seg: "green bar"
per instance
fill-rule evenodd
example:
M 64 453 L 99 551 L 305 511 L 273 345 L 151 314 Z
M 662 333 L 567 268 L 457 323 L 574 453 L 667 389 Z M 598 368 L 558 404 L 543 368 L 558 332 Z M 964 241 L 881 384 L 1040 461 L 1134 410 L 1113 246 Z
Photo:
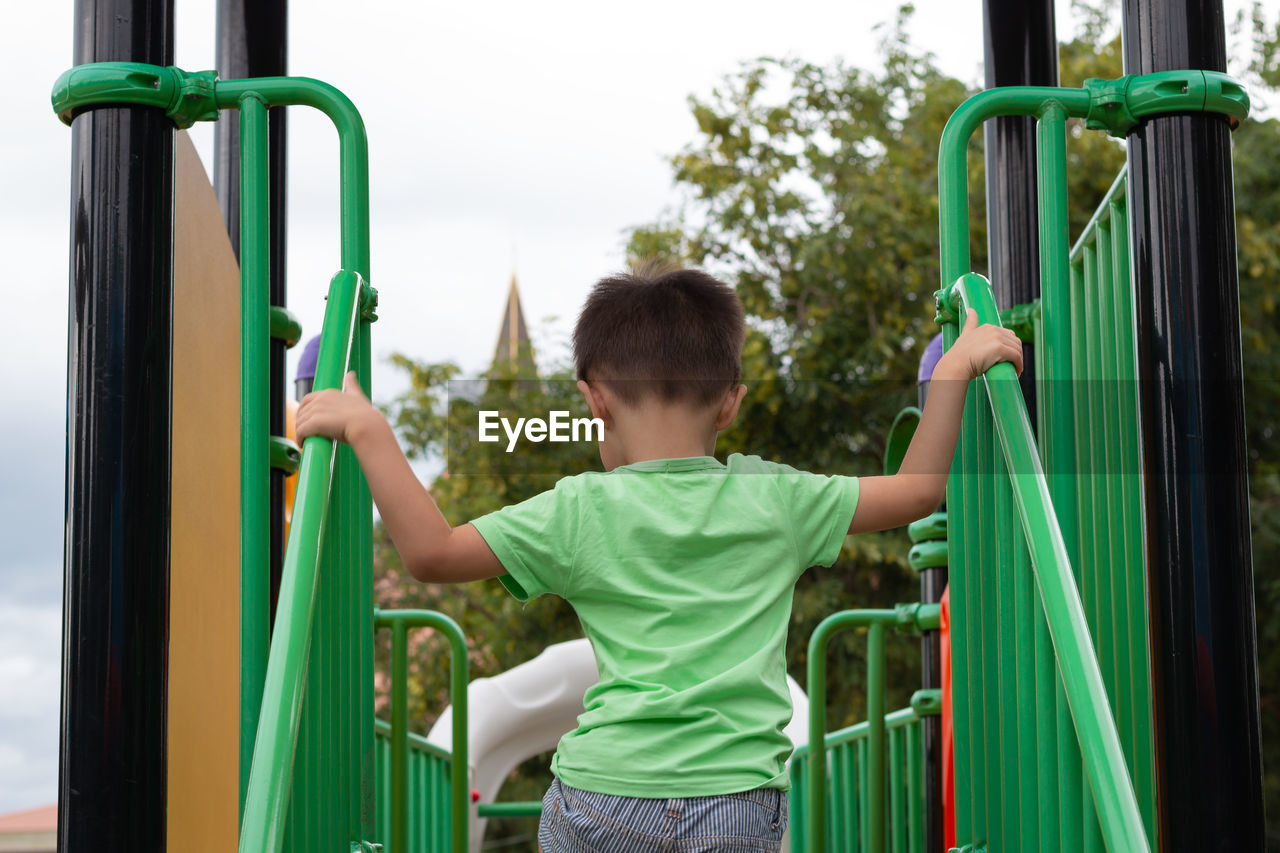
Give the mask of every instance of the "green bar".
M 1077 851 L 1083 844 L 1083 831 L 1079 817 L 1083 809 L 1082 792 L 1082 766 L 1079 745 L 1075 739 L 1064 687 L 1055 661 L 1054 666 L 1058 770 L 1060 775 L 1058 823 L 1062 850 Z M 1090 431 L 1089 410 L 1086 383 L 1073 381 L 1071 385 L 1073 402 L 1074 469 L 1084 468 L 1086 472 L 1077 474 L 1078 519 L 1089 519 L 1090 523 L 1078 525 L 1073 572 L 1077 585 L 1083 590 L 1085 573 L 1082 566 L 1092 546 L 1091 478 L 1087 437 Z M 1070 300 L 1071 320 L 1072 376 L 1087 377 L 1086 360 L 1088 344 L 1085 310 L 1084 261 L 1082 256 L 1070 268 L 1071 284 Z
M 800 757 L 798 749 L 793 755 L 790 767 L 791 790 L 788 795 L 790 819 L 790 829 L 793 848 L 797 850 L 807 850 L 807 844 L 805 833 L 808 823 L 804 805 L 807 801 L 807 796 L 804 789 L 804 783 L 806 768 L 805 761 Z
M 945 289 L 958 278 L 970 271 L 967 148 L 973 134 L 986 119 L 1008 115 L 1038 115 L 1047 105 L 1056 104 L 1072 117 L 1083 117 L 1089 113 L 1090 94 L 1085 90 L 1039 87 L 1003 87 L 983 91 L 969 98 L 954 112 L 944 128 L 939 152 L 940 286 Z
M 868 769 L 867 742 L 865 739 L 857 742 L 855 747 L 858 788 L 857 795 L 856 824 L 857 836 L 862 851 L 871 850 L 871 819 L 868 804 L 868 793 L 870 789 L 870 781 Z M 836 839 L 835 843 L 829 845 L 831 849 L 840 850 L 852 847 L 855 834 L 851 829 L 845 837 Z
M 952 473 L 947 484 L 949 569 L 952 664 L 952 681 L 954 686 L 953 719 L 956 783 L 955 821 L 958 841 L 963 844 L 973 840 L 973 798 L 972 794 L 973 762 L 970 676 L 973 638 L 969 629 L 969 567 L 974 565 L 973 558 L 976 540 L 970 535 L 971 525 L 966 507 L 972 506 L 977 479 L 967 473 L 976 470 L 975 447 L 977 402 L 973 393 L 966 394 L 958 452 L 960 473 Z M 957 336 L 956 324 L 943 324 L 944 347 L 951 347 Z
M 1009 363 L 998 363 L 984 375 L 1003 451 L 1011 472 L 1019 517 L 1025 530 L 1048 623 L 1084 757 L 1084 764 L 1108 846 L 1111 850 L 1142 851 L 1150 849 L 1118 739 L 1061 532 L 1039 458 L 1015 372 Z M 998 323 L 998 313 L 989 282 L 977 274 L 962 275 L 947 296 L 966 308 L 975 308 L 980 323 Z
M 340 149 L 341 264 L 344 269 L 357 272 L 369 281 L 369 197 L 367 139 L 362 118 L 349 98 L 333 86 L 314 79 L 299 77 L 266 77 L 252 79 L 219 81 L 216 90 L 217 106 L 224 109 L 237 105 L 243 97 L 259 100 L 269 106 L 302 105 L 318 109 L 331 119 L 339 135 Z
M 1069 263 L 1065 136 L 1065 109 L 1053 103 L 1044 110 L 1037 125 L 1037 187 L 1039 218 L 1042 347 L 1037 349 L 1038 368 L 1043 374 L 1039 429 L 1050 498 L 1057 512 L 1068 559 L 1078 565 L 1079 555 L 1077 543 L 1081 528 L 1077 511 L 1077 489 L 1075 441 L 1078 434 L 1074 413 L 1074 330 L 1083 327 L 1072 321 L 1072 277 Z M 1059 791 L 1078 785 L 1079 773 L 1071 774 L 1072 762 L 1060 762 L 1059 749 L 1077 750 L 1067 727 L 1066 708 L 1060 705 L 1061 690 L 1047 623 L 1043 612 L 1033 606 L 1037 677 L 1038 787 L 1037 828 L 1040 850 L 1055 850 L 1060 842 Z M 1065 769 L 1065 779 L 1058 778 L 1060 766 Z
M 924 811 L 925 805 L 923 751 L 921 740 L 922 725 L 917 721 L 906 730 L 908 735 L 906 760 L 907 778 L 907 807 L 908 849 L 911 853 L 923 853 L 924 843 Z
M 257 728 L 239 846 L 240 853 L 261 853 L 281 850 L 292 777 L 292 769 L 305 686 L 317 590 L 319 558 L 327 521 L 336 448 L 334 442 L 315 435 L 304 442 L 294 513 L 287 545 L 278 602 L 278 615 L 272 636 L 261 705 L 263 712 Z M 339 272 L 331 282 L 322 331 L 315 381 L 316 390 L 340 387 L 350 356 L 350 344 L 361 293 L 361 278 L 352 272 Z
M 497 802 L 478 805 L 478 816 L 484 818 L 492 817 L 496 818 L 529 817 L 540 817 L 542 806 L 541 801 L 513 801 L 511 802 Z
M 1131 560 L 1131 542 L 1141 522 L 1131 513 L 1130 501 L 1133 497 L 1128 475 L 1127 444 L 1135 440 L 1135 433 L 1127 432 L 1126 411 L 1128 394 L 1132 387 L 1132 376 L 1126 372 L 1125 350 L 1132 344 L 1127 328 L 1134 318 L 1124 310 L 1121 291 L 1130 287 L 1126 269 L 1120 262 L 1119 254 L 1128 250 L 1124 221 L 1113 216 L 1115 209 L 1108 198 L 1100 207 L 1107 210 L 1109 244 L 1107 273 L 1110 283 L 1103 308 L 1109 315 L 1109 373 L 1108 394 L 1113 413 L 1108 422 L 1112 443 L 1109 447 L 1109 477 L 1113 499 L 1113 581 L 1123 608 L 1117 608 L 1117 641 L 1123 649 L 1124 659 L 1123 675 L 1112 693 L 1126 756 L 1141 806 L 1144 798 L 1143 789 L 1136 777 L 1137 761 L 1137 717 L 1146 712 L 1137 704 L 1138 682 L 1146 678 L 1143 643 L 1140 638 L 1146 631 L 1145 611 L 1134 620 L 1132 577 L 1137 564 Z
M 807 668 L 810 744 L 822 743 L 824 748 L 810 750 L 808 761 L 807 807 L 808 837 L 813 841 L 809 853 L 822 853 L 827 847 L 828 832 L 827 807 L 826 751 L 825 746 L 827 689 L 825 664 L 827 647 L 833 634 L 843 629 L 858 626 L 868 626 L 867 742 L 870 753 L 864 767 L 871 767 L 869 780 L 879 780 L 880 784 L 865 784 L 859 800 L 868 810 L 861 821 L 872 851 L 883 851 L 884 813 L 883 785 L 884 775 L 884 664 L 883 657 L 884 625 L 897 624 L 897 610 L 859 610 L 841 612 L 825 618 L 815 630 L 809 642 Z
M 1117 241 L 1115 279 L 1119 321 L 1118 369 L 1122 382 L 1123 479 L 1126 485 L 1124 528 L 1126 532 L 1126 562 L 1130 609 L 1129 621 L 1133 645 L 1134 680 L 1133 685 L 1135 764 L 1132 768 L 1149 837 L 1158 844 L 1155 807 L 1149 659 L 1146 630 L 1148 623 L 1144 584 L 1144 544 L 1140 533 L 1142 529 L 1141 479 L 1139 475 L 1138 446 L 1135 319 L 1133 309 L 1132 281 L 1130 277 L 1126 179 L 1123 171 L 1111 190 L 1110 213 Z
M 1103 282 L 1100 272 L 1099 245 L 1096 241 L 1092 250 L 1086 249 L 1086 318 L 1088 339 L 1086 384 L 1089 400 L 1090 428 L 1085 438 L 1090 448 L 1093 522 L 1091 526 L 1094 544 L 1087 568 L 1091 583 L 1088 588 L 1092 599 L 1092 616 L 1091 627 L 1104 685 L 1110 687 L 1116 680 L 1115 646 L 1111 624 L 1111 589 L 1108 581 L 1109 529 L 1115 521 L 1108 514 L 1106 482 L 1106 407 L 1103 356 L 1104 325 L 1100 310 Z
M 468 744 L 467 735 L 469 666 L 465 636 L 457 623 L 442 613 L 424 610 L 378 610 L 372 618 L 375 628 L 389 628 L 402 634 L 407 628 L 432 627 L 444 635 L 450 645 L 450 697 L 452 708 L 452 740 L 449 823 L 452 831 L 450 849 L 456 853 L 466 853 L 469 845 L 469 825 Z M 392 837 L 404 838 L 405 819 L 408 814 L 408 778 L 392 771 Z M 405 740 L 396 740 L 396 708 L 393 704 L 392 739 L 394 748 Z M 397 668 L 392 677 L 407 685 L 407 663 L 403 672 Z M 407 707 L 402 719 L 403 731 L 407 733 Z M 402 848 L 397 848 L 394 844 L 388 853 L 406 853 Z M 400 829 L 396 827 L 397 814 L 400 820 Z M 393 656 L 395 636 L 393 632 Z
M 407 626 L 404 620 L 396 620 L 392 625 L 391 742 L 391 811 L 390 853 L 407 853 L 408 745 L 408 699 Z
M 1130 772 L 1135 767 L 1133 747 L 1133 705 L 1132 686 L 1136 678 L 1133 665 L 1133 631 L 1144 624 L 1132 625 L 1129 621 L 1131 610 L 1126 570 L 1124 537 L 1126 533 L 1122 470 L 1122 445 L 1126 439 L 1121 433 L 1121 377 L 1118 372 L 1119 319 L 1116 308 L 1115 291 L 1119 284 L 1115 276 L 1115 244 L 1109 218 L 1099 230 L 1099 270 L 1103 287 L 1100 308 L 1103 315 L 1103 385 L 1106 401 L 1104 451 L 1106 468 L 1104 478 L 1111 532 L 1108 538 L 1107 568 L 1111 593 L 1110 610 L 1112 640 L 1115 645 L 1115 680 L 1108 686 Z
M 1074 445 L 1075 426 L 1072 410 L 1072 386 L 1073 372 L 1071 318 L 1071 290 L 1068 239 L 1068 218 L 1065 139 L 1065 110 L 1052 103 L 1044 112 L 1037 126 L 1037 170 L 1043 346 L 1037 348 L 1037 355 L 1043 362 L 1039 367 L 1047 382 L 1041 428 L 1047 438 L 1044 449 L 1050 494 L 1054 502 L 1069 557 L 1074 558 L 1078 524 L 1072 472 L 1076 471 Z
M 970 391 L 977 403 L 977 467 L 966 474 L 977 481 L 977 499 L 969 514 L 975 523 L 971 533 L 978 545 L 978 557 L 968 570 L 975 605 L 971 625 L 975 654 L 973 661 L 971 699 L 975 734 L 981 747 L 974 750 L 974 837 L 992 843 L 992 836 L 999 837 L 999 742 L 997 641 L 994 633 L 995 611 L 993 599 L 994 579 L 988 575 L 995 567 L 996 555 L 992 546 L 995 529 L 1002 521 L 994 517 L 993 506 L 994 469 L 996 455 L 994 428 L 985 389 L 976 381 Z
M 359 779 L 362 786 L 358 803 L 353 803 L 359 810 L 360 824 L 366 837 L 371 837 L 376 788 L 367 768 L 367 762 L 373 751 L 373 710 L 375 700 L 373 646 L 374 627 L 373 568 L 373 506 L 371 494 L 357 459 L 351 452 L 352 469 L 355 473 L 354 488 L 355 518 L 360 520 L 355 526 L 358 533 L 357 559 L 352 563 L 358 565 L 358 598 L 354 607 L 355 637 L 359 638 L 359 643 L 348 646 L 347 653 L 356 656 L 358 678 L 350 697 L 358 713 L 358 722 L 354 727 L 355 741 L 352 751 L 354 779 Z M 371 332 L 372 314 L 368 309 L 371 289 L 365 289 L 362 314 L 357 326 L 355 345 L 359 352 L 357 374 L 367 394 L 373 395 L 371 368 Z
M 885 623 L 876 621 L 870 625 L 868 637 L 868 660 L 867 695 L 869 731 L 868 738 L 868 774 L 870 782 L 865 801 L 869 816 L 871 853 L 882 853 L 885 848 L 885 786 L 886 782 L 885 739 L 885 668 L 884 655 Z
M 1105 324 L 1101 304 L 1105 296 L 1103 243 L 1102 238 L 1104 224 L 1100 219 L 1093 244 L 1085 249 L 1086 289 L 1085 309 L 1088 341 L 1086 383 L 1089 401 L 1090 427 L 1086 435 L 1091 458 L 1092 558 L 1087 567 L 1092 601 L 1092 629 L 1102 682 L 1109 695 L 1118 675 L 1116 669 L 1116 646 L 1112 630 L 1112 612 L 1114 605 L 1109 579 L 1110 529 L 1114 523 L 1108 508 L 1106 450 L 1106 421 L 1109 416 L 1105 392 Z M 1080 817 L 1083 824 L 1083 853 L 1101 853 L 1103 842 L 1094 809 L 1087 808 L 1090 801 L 1097 807 L 1096 796 L 1087 778 L 1082 781 L 1081 801 L 1085 804 Z
M 992 849 L 1035 849 L 1021 838 L 1020 825 L 1024 787 L 1020 771 L 1021 719 L 1025 712 L 1020 703 L 1017 664 L 1022 614 L 1017 611 L 1015 549 L 1018 545 L 1018 527 L 1013 521 L 1012 497 L 1003 460 L 997 452 L 992 479 L 994 514 L 999 526 L 996 544 L 997 559 L 993 566 L 996 579 L 996 598 L 995 625 L 997 632 L 998 677 L 997 712 L 999 723 L 997 760 L 1000 822 L 998 835 L 994 832 L 988 837 Z
M 888 765 L 889 803 L 891 842 L 891 849 L 897 853 L 904 849 L 906 842 L 905 831 L 907 823 L 903 771 L 904 752 L 903 735 L 900 729 L 895 728 L 888 731 L 888 746 L 889 750 Z
M 853 751 L 847 745 L 829 749 L 830 759 L 831 789 L 827 794 L 828 804 L 830 849 L 844 849 L 846 845 L 845 840 L 851 836 L 853 829 L 857 824 L 857 802 L 854 797 L 856 764 L 853 757 Z
M 1075 736 L 1074 723 L 1060 669 L 1056 668 L 1056 683 L 1058 748 L 1058 764 L 1061 775 L 1059 782 L 1059 824 L 1061 836 L 1061 850 L 1074 852 L 1083 848 L 1083 829 L 1081 817 L 1084 810 L 1083 789 L 1083 763 L 1079 741 Z
M 241 589 L 240 628 L 241 637 L 239 800 L 243 816 L 266 673 L 270 606 L 269 419 L 269 221 L 268 130 L 266 106 L 251 97 L 242 105 L 240 129 L 241 186 L 240 209 L 241 325 L 241 423 L 240 446 Z
M 1085 248 L 1080 308 L 1083 324 L 1084 343 L 1079 361 L 1078 402 L 1085 416 L 1083 428 L 1077 440 L 1078 459 L 1085 472 L 1081 504 L 1081 516 L 1090 522 L 1081 528 L 1088 531 L 1082 541 L 1082 549 L 1078 566 L 1081 594 L 1091 633 L 1096 634 L 1098 626 L 1097 564 L 1099 560 L 1098 499 L 1098 472 L 1097 447 L 1092 438 L 1098 421 L 1094 409 L 1097 404 L 1093 390 L 1096 384 L 1094 373 L 1096 368 L 1093 347 L 1097 334 L 1094 306 L 1096 298 L 1096 244 L 1090 244 Z

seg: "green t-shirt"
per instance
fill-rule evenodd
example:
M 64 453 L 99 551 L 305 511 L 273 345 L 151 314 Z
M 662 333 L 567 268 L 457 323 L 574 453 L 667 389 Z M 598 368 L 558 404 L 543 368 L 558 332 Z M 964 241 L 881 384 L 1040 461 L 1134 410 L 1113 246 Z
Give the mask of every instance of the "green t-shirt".
M 594 792 L 637 797 L 685 797 L 730 793 L 762 787 L 788 788 L 784 766 L 792 747 L 783 732 L 792 715 L 783 659 L 795 581 L 807 567 L 834 563 L 850 524 L 858 496 L 857 478 L 817 475 L 735 453 L 725 465 L 710 457 L 655 460 L 564 478 L 551 490 L 472 522 L 510 574 L 501 580 L 522 601 L 551 592 L 572 604 L 594 649 L 601 680 L 587 691 L 577 728 L 561 738 L 551 769 L 565 784 Z

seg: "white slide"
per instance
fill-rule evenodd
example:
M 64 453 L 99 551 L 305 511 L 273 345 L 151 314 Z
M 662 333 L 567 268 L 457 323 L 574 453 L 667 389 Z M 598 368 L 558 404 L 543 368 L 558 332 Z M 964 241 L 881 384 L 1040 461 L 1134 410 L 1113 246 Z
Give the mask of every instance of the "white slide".
M 586 690 L 598 681 L 598 670 L 589 641 L 585 638 L 552 645 L 536 657 L 497 676 L 473 680 L 468 687 L 469 758 L 472 789 L 479 793 L 479 803 L 493 803 L 506 777 L 522 761 L 555 748 L 561 736 L 576 726 Z M 784 730 L 796 748 L 808 742 L 808 699 L 797 683 L 787 676 L 793 707 L 793 718 Z M 447 751 L 451 748 L 452 707 L 445 710 L 427 735 L 429 742 Z M 470 819 L 470 851 L 480 851 L 486 821 L 479 818 L 473 806 Z

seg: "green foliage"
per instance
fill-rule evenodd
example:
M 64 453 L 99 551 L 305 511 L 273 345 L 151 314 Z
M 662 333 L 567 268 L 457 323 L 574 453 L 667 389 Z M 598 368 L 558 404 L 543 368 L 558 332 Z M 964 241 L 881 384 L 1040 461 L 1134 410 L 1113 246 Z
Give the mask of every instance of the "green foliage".
M 1244 372 L 1246 438 L 1249 455 L 1255 603 L 1258 620 L 1259 677 L 1265 800 L 1269 846 L 1280 844 L 1280 622 L 1273 617 L 1280 609 L 1280 422 L 1280 322 L 1277 287 L 1280 282 L 1280 166 L 1274 154 L 1280 147 L 1280 118 L 1246 122 L 1233 135 L 1242 345 Z
M 1280 89 L 1280 18 L 1273 22 L 1269 21 L 1262 2 L 1254 1 L 1247 15 L 1241 11 L 1235 30 L 1247 32 L 1251 48 L 1248 63 L 1248 72 L 1261 84 L 1272 89 Z
M 444 461 L 446 468 L 433 482 L 430 492 L 451 524 L 458 525 L 549 489 L 560 477 L 601 467 L 593 445 L 573 442 L 522 445 L 518 452 L 507 452 L 507 441 L 481 442 L 476 439 L 480 410 L 496 410 L 507 416 L 568 411 L 575 417 L 590 417 L 569 373 L 559 372 L 544 380 L 516 376 L 502 363 L 479 380 L 459 380 L 453 364 L 423 364 L 397 353 L 391 360 L 409 374 L 410 389 L 386 409 L 410 459 Z M 472 677 L 492 676 L 536 655 L 547 645 L 582 635 L 575 616 L 561 600 L 552 596 L 524 608 L 495 580 L 463 585 L 420 585 L 407 576 L 382 526 L 378 526 L 375 598 L 382 607 L 424 607 L 443 611 L 457 620 L 470 640 Z M 447 673 L 442 657 L 413 656 L 413 714 L 418 720 L 432 719 L 447 703 Z M 435 642 L 426 631 L 421 642 L 445 654 L 443 640 Z

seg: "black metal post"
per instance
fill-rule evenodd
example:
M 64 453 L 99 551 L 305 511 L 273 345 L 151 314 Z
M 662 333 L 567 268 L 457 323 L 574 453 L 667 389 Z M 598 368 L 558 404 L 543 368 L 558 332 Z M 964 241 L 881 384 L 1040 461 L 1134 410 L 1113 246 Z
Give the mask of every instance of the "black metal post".
M 989 276 L 1001 307 L 1027 303 L 1039 297 L 1040 287 L 1035 118 L 1029 117 L 1001 117 L 985 123 L 985 147 Z M 1053 1 L 1049 0 L 983 0 L 985 87 L 1034 85 L 1059 86 L 1058 56 Z M 1020 380 L 1033 427 L 1037 423 L 1034 354 L 1031 345 L 1024 345 L 1024 371 Z
M 164 850 L 166 818 L 166 674 L 170 484 L 173 126 L 162 110 L 140 107 L 101 107 L 81 113 L 72 124 L 72 215 L 69 323 L 64 624 L 60 753 L 58 848 L 65 853 Z M 74 62 L 126 60 L 165 65 L 173 64 L 172 0 L 76 0 Z
M 286 75 L 287 58 L 287 0 L 218 0 L 217 7 L 216 47 L 218 75 L 225 79 Z M 270 245 L 269 302 L 276 306 L 286 306 L 286 117 L 284 108 L 272 108 L 269 113 L 269 189 Z M 233 249 L 239 254 L 240 218 L 239 115 L 234 111 L 225 112 L 215 126 L 214 184 Z M 271 612 L 274 616 L 283 562 L 284 542 L 284 473 L 273 469 L 270 476 L 271 550 Z M 272 340 L 269 354 L 270 388 L 269 432 L 282 437 L 285 432 L 285 401 L 287 393 L 285 363 L 286 348 L 283 342 Z
M 944 850 L 945 818 L 942 795 L 944 766 L 943 761 L 942 723 L 941 715 L 929 715 L 922 720 L 922 734 L 925 768 L 925 849 L 931 851 Z M 941 632 L 937 630 L 922 631 L 921 645 L 922 689 L 941 689 L 943 685 L 941 667 Z M 920 570 L 921 601 L 925 603 L 940 603 L 948 584 L 949 568 L 944 566 Z M 940 335 L 929 347 L 939 344 L 936 355 L 927 351 L 922 361 L 918 385 L 918 406 L 922 412 L 925 407 L 933 369 L 941 352 Z M 940 509 L 945 510 L 945 503 Z
M 1208 114 L 1162 116 L 1145 121 L 1128 137 L 1129 205 L 1135 298 L 1152 669 L 1159 833 L 1162 849 L 1262 850 L 1264 846 L 1255 622 L 1244 423 L 1241 350 L 1230 133 L 1225 120 Z M 1226 70 L 1224 19 L 1221 0 L 1124 0 L 1123 29 L 1125 72 L 1138 74 L 1177 69 Z

